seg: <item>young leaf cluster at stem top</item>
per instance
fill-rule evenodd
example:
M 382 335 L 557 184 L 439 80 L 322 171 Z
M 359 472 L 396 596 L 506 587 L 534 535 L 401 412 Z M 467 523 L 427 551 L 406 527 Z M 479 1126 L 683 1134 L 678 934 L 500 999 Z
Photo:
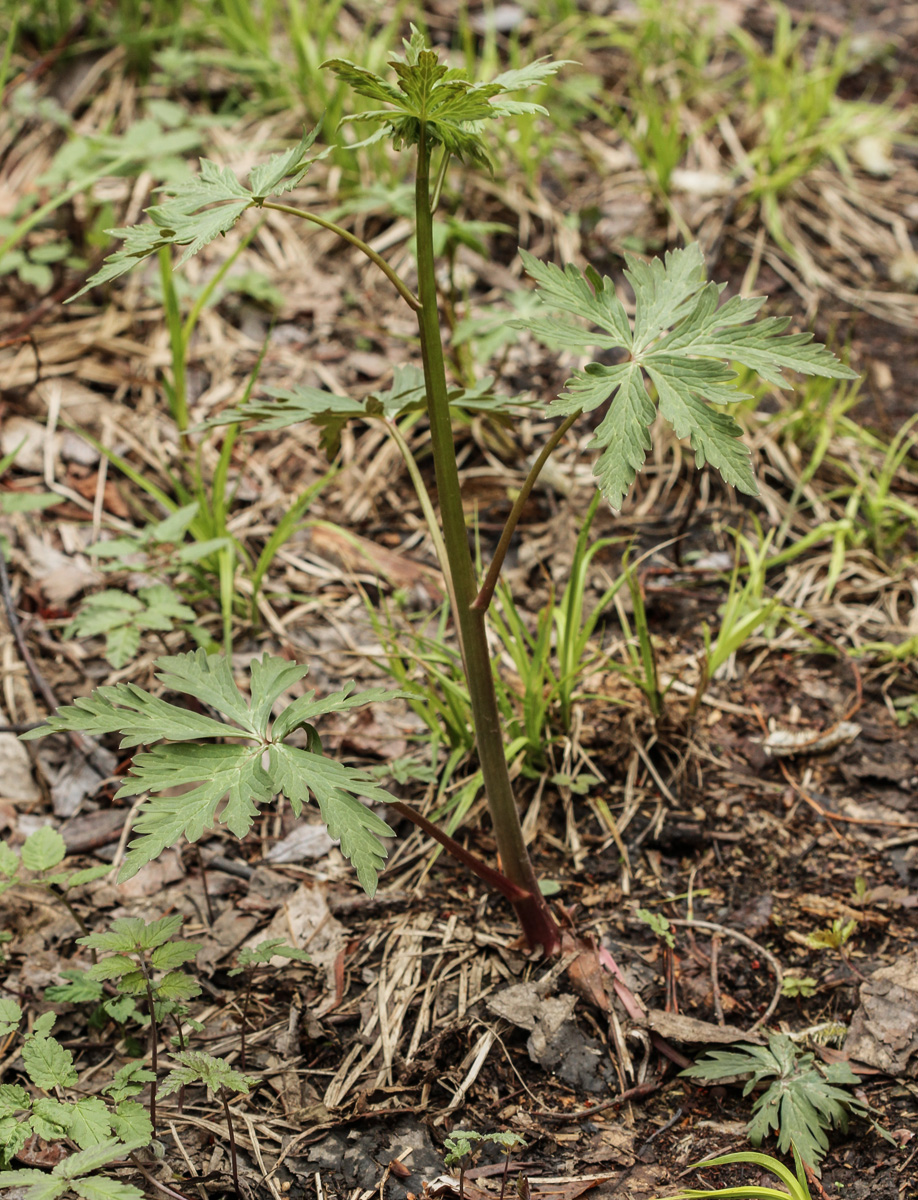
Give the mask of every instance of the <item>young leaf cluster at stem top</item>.
M 235 682 L 228 659 L 199 651 L 157 659 L 157 678 L 171 691 L 190 696 L 228 717 L 233 725 L 178 707 L 130 683 L 104 687 L 60 710 L 43 727 L 28 732 L 24 738 L 41 737 L 56 731 L 79 730 L 92 734 L 121 733 L 121 747 L 158 742 L 151 751 L 135 755 L 130 775 L 115 798 L 150 792 L 152 797 L 141 809 L 134 828 L 142 835 L 133 841 L 118 878 L 125 880 L 183 836 L 194 842 L 219 819 L 240 839 L 248 832 L 260 808 L 277 794 L 287 796 L 297 817 L 304 803 L 314 795 L 331 836 L 340 840 L 342 853 L 352 861 L 362 886 L 372 896 L 387 851 L 379 838 L 393 835 L 388 825 L 360 802 L 358 796 L 384 803 L 393 799 L 365 772 L 324 757 L 312 720 L 322 715 L 389 698 L 393 693 L 378 689 L 352 695 L 350 686 L 319 700 L 312 690 L 291 703 L 272 724 L 272 711 L 281 694 L 304 677 L 308 668 L 268 654 L 251 662 L 250 700 L 246 700 Z M 285 739 L 298 729 L 306 731 L 309 749 L 291 745 Z M 182 795 L 165 794 L 182 785 L 192 785 Z M 237 740 L 233 745 L 213 741 L 231 736 Z
M 788 386 L 783 369 L 833 378 L 858 377 L 809 333 L 784 334 L 790 318 L 772 317 L 751 324 L 766 298 L 734 296 L 718 309 L 718 298 L 726 286 L 707 281 L 703 253 L 696 243 L 648 263 L 628 254 L 625 274 L 636 296 L 633 327 L 611 280 L 588 267 L 585 274 L 572 264 L 563 270 L 520 250 L 527 271 L 535 280 L 546 309 L 567 312 L 600 328 L 599 334 L 551 317 L 528 316 L 512 322 L 551 346 L 564 346 L 585 354 L 590 347 L 627 352 L 627 360 L 611 366 L 595 362 L 574 373 L 562 394 L 549 407 L 550 414 L 569 414 L 592 410 L 612 399 L 590 445 L 603 449 L 594 469 L 602 493 L 613 508 L 620 508 L 651 445 L 650 428 L 658 412 L 645 386 L 645 375 L 656 390 L 659 410 L 680 438 L 689 437 L 699 468 L 709 461 L 726 482 L 751 495 L 758 494 L 748 448 L 739 440 L 742 430 L 733 418 L 714 407 L 751 398 L 734 386 L 737 375 L 729 364 L 738 362 L 778 387 Z
M 459 159 L 491 167 L 491 162 L 479 131 L 486 120 L 508 115 L 528 113 L 548 114 L 543 105 L 506 99 L 506 94 L 526 90 L 543 82 L 565 64 L 541 59 L 522 68 L 504 72 L 488 83 L 473 83 L 460 68 L 450 68 L 440 62 L 437 53 L 426 46 L 424 36 L 412 24 L 410 40 L 404 41 L 405 60 L 394 59 L 389 63 L 397 76 L 397 85 L 344 59 L 332 59 L 322 65 L 331 69 L 358 94 L 390 106 L 345 117 L 344 121 L 382 122 L 384 126 L 361 145 L 389 137 L 396 149 L 418 144 L 423 136 Z

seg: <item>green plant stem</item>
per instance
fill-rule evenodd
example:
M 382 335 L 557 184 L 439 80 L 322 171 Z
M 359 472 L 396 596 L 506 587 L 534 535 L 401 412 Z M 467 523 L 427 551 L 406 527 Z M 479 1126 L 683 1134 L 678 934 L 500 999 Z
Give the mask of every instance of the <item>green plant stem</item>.
M 422 302 L 414 294 L 403 280 L 385 260 L 365 242 L 356 235 L 339 225 L 311 212 L 291 206 L 265 201 L 260 207 L 293 215 L 318 225 L 334 233 L 363 252 L 386 276 L 409 306 L 416 312 L 420 312 Z
M 559 952 L 561 941 L 559 929 L 541 892 L 527 850 L 507 765 L 483 610 L 472 608 L 478 591 L 464 514 L 453 435 L 438 310 L 430 201 L 430 150 L 425 123 L 421 124 L 418 148 L 415 205 L 419 297 L 422 303 L 418 318 L 433 453 L 444 540 L 455 603 L 455 609 L 468 683 L 479 759 L 493 823 L 502 873 L 527 895 L 512 902 L 530 948 L 542 947 L 547 955 Z
M 490 605 L 511 540 L 534 485 L 551 454 L 582 413 L 581 409 L 569 415 L 545 445 L 533 464 L 509 514 L 483 584 L 472 605 L 473 609 L 486 612 Z

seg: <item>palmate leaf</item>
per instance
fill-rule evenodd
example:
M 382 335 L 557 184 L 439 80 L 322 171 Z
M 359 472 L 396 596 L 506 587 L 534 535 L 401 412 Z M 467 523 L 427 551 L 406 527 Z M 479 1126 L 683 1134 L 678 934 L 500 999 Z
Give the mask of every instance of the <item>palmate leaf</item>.
M 247 209 L 259 206 L 272 196 L 281 195 L 298 184 L 319 155 L 306 158 L 319 130 L 305 132 L 298 145 L 250 171 L 248 188 L 229 169 L 202 158 L 199 175 L 184 183 L 170 185 L 162 189 L 169 199 L 146 209 L 151 222 L 127 228 L 111 229 L 106 232 L 125 241 L 122 249 L 106 258 L 102 266 L 70 300 L 74 300 L 92 288 L 120 276 L 163 247 L 184 246 L 179 265 L 187 260 L 217 237 L 228 232 Z
M 469 80 L 464 72 L 441 63 L 436 52 L 428 47 L 422 34 L 412 25 L 412 36 L 405 44 L 405 59 L 389 62 L 398 80 L 395 84 L 344 59 L 333 59 L 322 63 L 359 94 L 389 107 L 359 113 L 343 120 L 383 123 L 382 136 L 389 136 L 396 148 L 419 143 L 422 127 L 428 138 L 459 159 L 491 166 L 480 133 L 485 121 L 514 113 L 546 113 L 541 105 L 505 99 L 506 94 L 525 90 L 540 84 L 565 64 L 542 59 L 527 67 L 506 72 L 489 82 L 477 84 Z
M 207 426 L 234 424 L 251 420 L 257 421 L 254 431 L 273 432 L 307 421 L 320 429 L 322 447 L 330 461 L 338 454 L 343 427 L 352 419 L 394 421 L 412 412 L 425 410 L 427 402 L 423 371 L 414 365 L 402 365 L 395 368 L 391 387 L 381 390 L 375 390 L 359 401 L 309 386 L 299 385 L 292 388 L 266 388 L 267 397 L 246 400 L 208 421 Z M 487 376 L 471 389 L 454 388 L 447 395 L 452 407 L 460 410 L 502 412 L 508 408 L 508 399 L 493 394 L 493 378 Z M 529 402 L 517 398 L 510 402 L 515 408 Z
M 748 1095 L 760 1084 L 771 1081 L 753 1105 L 753 1116 L 748 1127 L 749 1139 L 757 1146 L 772 1130 L 778 1134 L 778 1147 L 784 1153 L 794 1146 L 805 1164 L 816 1172 L 828 1148 L 827 1130 L 835 1127 L 845 1131 L 851 1113 L 862 1114 L 868 1110 L 845 1086 L 859 1082 L 846 1062 L 825 1066 L 816 1063 L 812 1053 L 803 1053 L 787 1035 L 772 1035 L 767 1046 L 741 1045 L 732 1050 L 709 1052 L 707 1056 L 681 1073 L 688 1077 L 716 1080 L 735 1075 L 749 1075 L 743 1094 Z
M 592 347 L 626 352 L 628 361 L 614 365 L 593 363 L 575 372 L 549 410 L 557 414 L 591 410 L 611 401 L 591 445 L 602 450 L 594 470 L 604 496 L 613 507 L 619 508 L 644 462 L 657 409 L 646 390 L 645 378 L 654 385 L 660 412 L 680 438 L 689 438 L 698 468 L 709 462 L 727 483 L 750 495 L 758 494 L 749 451 L 740 440 L 742 430 L 732 417 L 713 407 L 750 398 L 733 386 L 737 376 L 730 364 L 740 363 L 779 388 L 788 386 L 784 370 L 845 380 L 857 376 L 807 333 L 785 334 L 789 318 L 770 318 L 752 323 L 765 300 L 736 297 L 717 307 L 724 286 L 706 282 L 704 257 L 696 244 L 646 263 L 628 254 L 625 274 L 636 296 L 633 326 L 610 280 L 589 269 L 584 273 L 571 264 L 563 270 L 520 251 L 527 271 L 535 280 L 546 308 L 568 313 L 590 323 L 599 333 L 568 322 L 529 316 L 512 322 L 550 346 L 563 345 L 586 353 Z
M 246 835 L 261 807 L 278 794 L 288 797 L 296 814 L 314 797 L 333 837 L 340 840 L 342 853 L 352 861 L 362 886 L 372 895 L 387 852 L 380 838 L 393 835 L 389 826 L 361 803 L 358 797 L 384 803 L 392 799 L 369 774 L 283 742 L 297 728 L 311 729 L 314 718 L 391 697 L 393 693 L 378 689 L 352 695 L 349 687 L 320 700 L 311 692 L 292 703 L 272 724 L 272 711 L 282 694 L 305 675 L 308 668 L 268 654 L 251 662 L 249 698 L 236 685 L 228 659 L 200 651 L 157 659 L 157 678 L 171 690 L 209 704 L 236 722 L 231 726 L 152 696 L 138 687 L 124 684 L 103 688 L 52 715 L 46 726 L 29 732 L 30 738 L 61 730 L 122 733 L 122 745 L 159 742 L 147 752 L 137 754 L 117 799 L 149 792 L 152 798 L 141 807 L 134 826 L 135 834 L 118 879 L 125 880 L 183 836 L 193 842 L 219 820 L 240 838 Z M 125 953 L 130 947 L 114 942 L 96 947 Z M 232 744 L 199 741 L 227 736 L 239 739 Z M 98 965 L 103 971 L 111 959 Z

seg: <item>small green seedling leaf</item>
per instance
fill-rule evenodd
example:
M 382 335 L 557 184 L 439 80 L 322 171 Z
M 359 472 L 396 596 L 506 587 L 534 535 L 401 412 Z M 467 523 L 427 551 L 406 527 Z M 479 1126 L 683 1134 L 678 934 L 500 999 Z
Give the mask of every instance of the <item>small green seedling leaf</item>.
M 603 450 L 594 469 L 601 491 L 612 507 L 620 508 L 651 445 L 650 430 L 658 409 L 680 438 L 689 437 L 699 468 L 709 461 L 726 482 L 751 495 L 758 494 L 748 450 L 740 440 L 742 430 L 735 420 L 715 407 L 750 398 L 735 387 L 736 374 L 730 364 L 739 362 L 779 388 L 787 386 L 784 369 L 833 378 L 857 378 L 809 333 L 785 334 L 789 318 L 767 318 L 751 325 L 765 299 L 734 297 L 718 308 L 718 299 L 725 286 L 707 282 L 703 255 L 696 243 L 648 263 L 628 254 L 625 274 L 636 296 L 633 327 L 610 279 L 569 265 L 564 271 L 520 251 L 527 271 L 535 280 L 546 309 L 566 312 L 599 328 L 598 334 L 575 324 L 537 316 L 520 318 L 513 322 L 550 346 L 564 345 L 585 353 L 592 347 L 626 351 L 627 361 L 612 365 L 594 362 L 575 372 L 550 410 L 555 413 L 590 411 L 611 400 L 591 445 Z M 646 379 L 655 386 L 656 405 L 647 393 Z
M 455 1130 L 450 1136 L 444 1139 L 444 1147 L 447 1152 L 444 1161 L 447 1166 L 457 1165 L 465 1158 L 472 1154 L 477 1144 L 482 1141 L 482 1135 L 474 1131 L 460 1130 Z
M 675 947 L 675 939 L 670 924 L 663 915 L 644 908 L 639 908 L 636 912 L 636 917 L 648 925 L 655 935 L 671 949 Z
M 811 997 L 816 991 L 818 987 L 818 982 L 815 978 L 807 976 L 796 976 L 788 973 L 783 976 L 781 992 L 782 996 L 793 999 Z
M 192 623 L 196 617 L 194 610 L 182 602 L 174 590 L 162 583 L 140 588 L 136 596 L 118 589 L 109 589 L 91 596 L 84 600 L 77 614 L 64 631 L 64 638 L 97 636 L 102 634 L 106 636 L 106 659 L 118 670 L 137 656 L 143 632 L 147 630 L 170 632 L 178 622 Z
M 125 1100 L 140 1094 L 147 1083 L 152 1082 L 155 1078 L 154 1073 L 146 1068 L 142 1061 L 133 1061 L 120 1068 L 116 1073 L 111 1082 L 102 1089 L 117 1105 Z
M 836 918 L 831 925 L 823 929 L 812 932 L 806 936 L 806 944 L 813 948 L 838 950 L 845 946 L 857 930 L 858 922 L 852 919 L 846 921 L 842 918 Z
M 22 1016 L 22 1010 L 17 1002 L 7 997 L 0 997 L 0 1037 L 5 1036 L 17 1029 Z
M 264 940 L 253 949 L 245 947 L 240 950 L 238 958 L 238 965 L 227 973 L 234 976 L 252 969 L 269 964 L 274 957 L 278 957 L 307 963 L 312 961 L 309 955 L 301 949 L 286 944 L 282 938 Z
M 29 835 L 22 848 L 22 864 L 32 871 L 41 872 L 51 870 L 62 862 L 66 853 L 66 846 L 63 838 L 59 832 L 50 826 L 44 826 Z
M 257 1080 L 233 1069 L 223 1060 L 198 1051 L 177 1051 L 173 1056 L 180 1065 L 172 1070 L 160 1087 L 160 1095 L 170 1095 L 181 1087 L 193 1084 L 203 1084 L 216 1093 L 224 1088 L 230 1092 L 248 1093 Z

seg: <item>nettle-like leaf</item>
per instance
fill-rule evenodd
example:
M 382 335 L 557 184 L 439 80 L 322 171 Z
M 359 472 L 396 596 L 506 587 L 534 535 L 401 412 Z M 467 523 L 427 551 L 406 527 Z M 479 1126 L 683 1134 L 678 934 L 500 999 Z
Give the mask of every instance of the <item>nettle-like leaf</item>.
M 157 584 L 139 588 L 136 596 L 119 589 L 109 589 L 88 597 L 83 601 L 77 614 L 64 631 L 64 638 L 97 636 L 104 634 L 106 638 L 105 657 L 112 666 L 119 669 L 135 658 L 140 648 L 142 633 L 147 630 L 170 632 L 177 622 L 194 622 L 196 615 L 194 610 L 182 602 L 173 589 L 164 584 Z
M 124 1141 L 138 1140 L 147 1145 L 153 1138 L 153 1129 L 146 1108 L 139 1102 L 132 1100 L 123 1100 L 117 1104 L 115 1109 L 110 1115 L 111 1125 L 115 1134 Z M 153 1078 L 151 1071 L 144 1073 Z
M 440 62 L 437 53 L 428 47 L 422 34 L 412 25 L 411 39 L 404 42 L 405 58 L 389 61 L 396 76 L 395 84 L 347 60 L 335 59 L 322 63 L 360 95 L 387 106 L 346 117 L 344 121 L 379 122 L 384 126 L 376 138 L 388 135 L 396 149 L 419 143 L 423 127 L 427 138 L 458 158 L 490 167 L 490 161 L 480 134 L 484 122 L 501 116 L 522 113 L 548 113 L 541 105 L 504 99 L 507 94 L 526 90 L 543 82 L 564 64 L 543 59 L 525 68 L 504 73 L 489 83 L 474 83 L 467 78 L 466 73 Z
M 66 846 L 62 835 L 50 826 L 43 826 L 28 836 L 22 848 L 22 864 L 32 871 L 41 872 L 53 869 L 63 861 L 66 853 Z
M 771 1131 L 778 1133 L 778 1149 L 785 1153 L 794 1145 L 805 1164 L 816 1172 L 828 1148 L 827 1130 L 836 1127 L 845 1132 L 851 1114 L 864 1115 L 868 1107 L 845 1088 L 858 1083 L 858 1079 L 845 1062 L 824 1065 L 816 1062 L 813 1053 L 802 1053 L 789 1036 L 778 1034 L 770 1037 L 768 1046 L 741 1045 L 729 1051 L 710 1051 L 706 1057 L 681 1073 L 686 1076 L 711 1080 L 737 1075 L 749 1075 L 743 1094 L 748 1095 L 764 1082 L 772 1081 L 753 1104 L 753 1116 L 748 1126 L 749 1139 L 758 1146 Z
M 273 196 L 281 195 L 298 185 L 310 167 L 321 155 L 306 157 L 317 135 L 318 129 L 304 134 L 298 145 L 250 171 L 248 187 L 244 186 L 231 170 L 204 159 L 198 176 L 184 183 L 169 185 L 161 189 L 170 199 L 146 210 L 151 223 L 105 231 L 124 240 L 123 248 L 106 259 L 102 267 L 70 300 L 74 300 L 91 288 L 120 276 L 163 247 L 185 247 L 179 266 L 218 236 L 227 234 L 247 209 L 260 206 Z
M 155 1078 L 155 1074 L 146 1068 L 142 1060 L 134 1060 L 119 1069 L 110 1083 L 101 1089 L 105 1094 L 109 1095 L 117 1105 L 124 1101 L 141 1093 L 147 1083 L 152 1082 Z
M 22 1016 L 21 1006 L 15 1001 L 7 997 L 0 996 L 0 1037 L 4 1037 L 17 1029 Z
M 44 726 L 23 736 L 30 739 L 58 731 L 120 732 L 122 747 L 161 741 L 148 752 L 136 755 L 131 772 L 115 798 L 151 793 L 151 799 L 141 808 L 134 827 L 136 834 L 118 879 L 125 880 L 183 836 L 194 842 L 219 820 L 240 838 L 248 832 L 261 807 L 279 793 L 289 800 L 296 816 L 310 799 L 315 799 L 331 836 L 340 841 L 342 853 L 352 861 L 362 886 L 372 896 L 387 853 L 380 839 L 394 834 L 388 825 L 357 798 L 384 803 L 392 798 L 367 772 L 344 765 L 315 752 L 312 722 L 325 714 L 391 698 L 393 693 L 380 689 L 353 694 L 349 686 L 319 701 L 312 690 L 296 700 L 272 723 L 272 710 L 283 693 L 306 674 L 308 668 L 268 654 L 251 662 L 250 698 L 246 698 L 237 686 L 227 658 L 199 651 L 157 659 L 157 678 L 171 691 L 188 695 L 226 715 L 234 724 L 225 724 L 153 696 L 131 683 L 105 687 L 57 711 Z M 309 751 L 283 741 L 300 727 L 312 733 Z M 84 944 L 123 953 L 133 952 L 102 934 Z M 198 741 L 229 736 L 239 739 L 233 744 Z M 181 786 L 187 789 L 178 795 L 163 794 Z
M 73 1064 L 72 1053 L 60 1045 L 58 1041 L 43 1031 L 36 1035 L 34 1029 L 40 1028 L 37 1021 L 32 1034 L 22 1045 L 21 1052 L 26 1072 L 33 1084 L 45 1091 L 73 1086 L 77 1081 L 78 1076 Z M 46 1016 L 55 1014 L 42 1014 Z
M 219 1092 L 223 1087 L 232 1092 L 248 1093 L 251 1086 L 257 1082 L 256 1078 L 247 1076 L 235 1070 L 223 1060 L 198 1051 L 177 1051 L 172 1055 L 180 1065 L 172 1070 L 160 1087 L 160 1095 L 170 1095 L 181 1087 L 193 1084 L 203 1084 L 215 1092 Z
M 536 316 L 513 321 L 547 344 L 587 352 L 592 348 L 625 351 L 628 360 L 610 365 L 594 362 L 575 372 L 549 410 L 554 413 L 588 412 L 611 400 L 590 446 L 602 449 L 594 471 L 603 494 L 612 507 L 620 508 L 651 445 L 650 428 L 659 410 L 680 438 L 689 437 L 698 468 L 709 462 L 729 484 L 750 495 L 758 494 L 748 449 L 740 440 L 742 430 L 735 420 L 715 407 L 751 398 L 735 387 L 736 374 L 730 363 L 743 364 L 777 387 L 789 387 L 784 370 L 832 378 L 857 378 L 809 333 L 785 334 L 789 318 L 775 317 L 753 322 L 765 299 L 733 297 L 718 308 L 718 299 L 726 285 L 707 282 L 703 255 L 696 243 L 648 263 L 628 254 L 625 274 L 636 296 L 633 325 L 610 280 L 588 267 L 585 273 L 570 264 L 563 270 L 521 251 L 526 270 L 535 280 L 546 309 L 566 312 L 599 328 L 597 333 L 570 322 Z M 648 395 L 646 380 L 654 385 L 657 403 Z
M 475 1131 L 459 1130 L 454 1130 L 450 1136 L 444 1139 L 444 1148 L 447 1152 L 444 1161 L 448 1167 L 459 1163 L 466 1157 L 472 1154 L 476 1147 L 483 1139 L 483 1135 Z
M 115 918 L 107 930 L 97 932 L 78 939 L 80 943 L 94 949 L 125 955 L 147 952 L 165 944 L 180 930 L 183 920 L 182 914 L 174 914 L 149 923 L 144 922 L 141 918 Z M 127 958 L 130 968 L 134 970 L 135 964 Z

